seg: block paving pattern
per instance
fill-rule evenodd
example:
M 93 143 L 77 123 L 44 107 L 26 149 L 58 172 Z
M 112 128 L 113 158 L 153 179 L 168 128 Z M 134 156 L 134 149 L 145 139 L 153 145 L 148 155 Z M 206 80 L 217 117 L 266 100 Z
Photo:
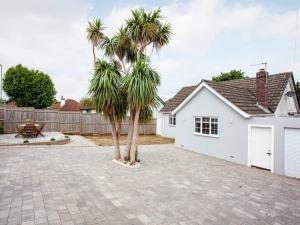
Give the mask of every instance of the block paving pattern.
M 171 145 L 140 146 L 139 153 L 142 165 L 140 169 L 131 169 L 116 164 L 111 161 L 113 157 L 113 147 L 97 147 L 89 141 L 79 136 L 72 136 L 72 143 L 62 146 L 46 146 L 0 147 L 0 225 L 135 225 L 149 224 L 154 225 L 220 225 L 224 224 L 235 225 L 257 224 L 264 225 L 295 225 L 300 224 L 300 180 L 277 175 L 196 153 L 179 149 Z

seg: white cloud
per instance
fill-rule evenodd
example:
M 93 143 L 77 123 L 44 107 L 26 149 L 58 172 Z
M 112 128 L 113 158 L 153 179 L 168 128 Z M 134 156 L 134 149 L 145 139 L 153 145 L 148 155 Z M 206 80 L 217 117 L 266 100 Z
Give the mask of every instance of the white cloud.
M 248 66 L 262 61 L 268 61 L 270 73 L 295 70 L 296 79 L 300 80 L 299 52 L 294 67 L 293 60 L 294 33 L 295 27 L 295 11 L 277 12 L 259 2 L 248 4 L 243 3 L 229 4 L 222 0 L 192 0 L 190 1 L 175 1 L 162 6 L 162 12 L 166 20 L 172 24 L 173 34 L 170 44 L 161 50 L 158 55 L 153 54 L 153 62 L 162 76 L 161 96 L 165 99 L 170 97 L 182 86 L 198 83 L 202 78 L 208 78 L 220 72 L 232 69 L 242 69 L 252 76 L 258 68 Z M 1 2 L 0 13 L 0 61 L 6 68 L 15 64 L 21 63 L 30 67 L 44 71 L 52 77 L 58 92 L 58 96 L 63 95 L 70 98 L 81 99 L 86 93 L 92 70 L 92 58 L 91 45 L 86 41 L 85 27 L 94 6 L 84 0 L 47 0 L 43 1 L 33 0 L 22 1 L 12 0 Z M 108 7 L 105 15 L 99 15 L 107 28 L 105 32 L 109 35 L 113 35 L 119 26 L 123 24 L 125 19 L 129 17 L 132 9 L 137 8 L 144 5 L 127 5 L 121 8 L 116 5 L 112 8 Z
M 272 11 L 264 5 L 258 3 L 249 5 L 238 4 L 234 5 L 226 5 L 224 1 L 220 0 L 194 0 L 189 2 L 168 4 L 162 7 L 163 13 L 167 19 L 172 24 L 173 30 L 172 41 L 161 56 L 155 62 L 167 78 L 163 77 L 163 81 L 160 93 L 168 98 L 170 95 L 175 93 L 174 88 L 178 90 L 184 85 L 196 84 L 203 78 L 210 79 L 212 75 L 232 69 L 241 69 L 251 76 L 253 76 L 259 67 L 251 67 L 250 65 L 258 62 L 267 61 L 269 65 L 269 69 L 271 73 L 281 72 L 294 70 L 295 77 L 300 80 L 300 71 L 298 66 L 293 67 L 292 59 L 293 53 L 293 41 L 295 30 L 295 26 L 296 10 L 280 13 Z M 281 41 L 281 46 L 275 45 Z M 227 50 L 227 46 L 233 47 Z M 296 61 L 300 61 L 299 56 Z M 244 51 L 243 55 L 239 54 Z
M 1 2 L 0 13 L 0 28 L 1 32 L 0 39 L 0 59 L 5 68 L 20 63 L 32 68 L 41 70 L 49 74 L 52 78 L 54 82 L 59 96 L 64 95 L 70 98 L 80 98 L 86 93 L 87 89 L 86 81 L 90 75 L 92 64 L 92 57 L 90 45 L 86 40 L 85 29 L 88 18 L 88 14 L 91 9 L 91 5 L 80 0 L 70 1 L 72 0 L 61 1 L 57 0 L 51 1 L 36 1 L 32 0 L 26 1 L 15 1 Z
M 224 1 L 218 0 L 195 0 L 188 3 L 176 3 L 164 6 L 162 9 L 165 16 L 171 23 L 174 31 L 173 40 L 171 44 L 172 47 L 185 52 L 195 52 L 195 48 L 199 52 L 204 53 L 208 50 L 215 40 L 221 38 L 223 32 L 232 32 L 233 35 L 242 35 L 249 40 L 254 41 L 258 38 L 284 38 L 289 37 L 290 33 L 294 30 L 295 18 L 296 12 L 286 12 L 282 14 L 271 12 L 262 5 L 258 4 L 248 6 L 238 5 L 225 5 Z

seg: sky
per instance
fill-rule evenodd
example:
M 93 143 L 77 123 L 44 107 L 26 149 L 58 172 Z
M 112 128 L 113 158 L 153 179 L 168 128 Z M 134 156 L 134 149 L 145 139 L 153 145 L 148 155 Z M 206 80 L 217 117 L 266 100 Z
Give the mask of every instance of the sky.
M 130 15 L 132 9 L 143 7 L 148 11 L 155 8 L 161 7 L 164 19 L 171 23 L 173 33 L 169 45 L 152 54 L 151 64 L 161 74 L 161 85 L 159 89 L 159 94 L 164 101 L 171 97 L 182 87 L 199 83 L 203 79 L 209 79 L 217 74 L 235 69 L 239 69 L 252 78 L 262 65 L 252 65 L 267 61 L 267 69 L 270 74 L 293 71 L 295 79 L 300 81 L 300 14 L 296 24 L 297 7 L 299 0 L 245 0 L 241 1 L 227 0 L 192 0 L 188 1 L 172 0 L 118 0 L 114 1 L 88 0 L 0 0 L 0 62 L 3 66 L 4 72 L 7 68 L 20 63 L 27 67 L 40 70 L 51 76 L 57 91 L 57 100 L 62 96 L 79 100 L 86 96 L 93 69 L 92 47 L 87 40 L 85 31 L 88 21 L 99 17 L 106 27 L 105 34 L 111 37 Z M 100 49 L 97 56 L 101 57 Z

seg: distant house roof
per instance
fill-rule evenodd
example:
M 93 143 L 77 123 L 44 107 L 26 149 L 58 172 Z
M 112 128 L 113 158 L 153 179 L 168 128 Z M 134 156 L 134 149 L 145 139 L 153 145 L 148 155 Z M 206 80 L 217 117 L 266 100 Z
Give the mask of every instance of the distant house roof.
M 81 104 L 75 100 L 71 99 L 67 99 L 66 101 L 65 99 L 65 103 L 60 109 L 60 111 L 80 111 L 81 107 Z
M 80 103 L 73 99 L 67 99 L 66 101 L 65 99 L 65 104 L 62 106 L 61 107 L 61 102 L 54 103 L 53 105 L 48 108 L 48 109 L 52 109 L 62 111 L 75 111 L 79 112 L 80 110 L 84 110 L 95 109 L 92 107 L 82 106 Z
M 59 110 L 60 108 L 60 102 L 55 102 L 57 103 L 53 103 L 49 108 L 48 106 L 48 109 Z
M 183 87 L 173 98 L 169 100 L 161 110 L 161 112 L 172 112 L 197 88 L 200 84 L 205 83 L 215 90 L 218 93 L 236 106 L 243 111 L 249 114 L 265 114 L 269 113 L 264 110 L 257 104 L 256 91 L 256 78 L 249 78 L 241 80 L 234 80 L 218 82 L 203 80 L 197 85 L 193 86 Z M 281 73 L 268 76 L 268 87 L 267 92 L 268 108 L 271 113 L 275 111 L 277 107 L 288 82 L 289 78 L 292 77 L 292 72 L 286 73 Z
M 18 107 L 17 106 L 15 101 L 10 101 L 5 103 L 5 107 L 12 108 Z

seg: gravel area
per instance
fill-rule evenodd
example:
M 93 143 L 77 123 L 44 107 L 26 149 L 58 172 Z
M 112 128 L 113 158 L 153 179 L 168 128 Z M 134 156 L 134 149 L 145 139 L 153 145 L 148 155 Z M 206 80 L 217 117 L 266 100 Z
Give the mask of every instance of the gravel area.
M 50 142 L 52 138 L 54 138 L 56 142 L 57 141 L 65 140 L 66 139 L 64 134 L 59 132 L 43 132 L 44 136 L 44 137 L 39 135 L 38 137 L 34 138 L 35 137 L 29 138 L 25 138 L 20 135 L 19 134 L 16 138 L 16 133 L 12 134 L 6 134 L 0 135 L 0 146 L 3 145 L 10 145 L 23 144 L 24 142 L 24 140 L 28 140 L 30 144 L 31 143 Z

